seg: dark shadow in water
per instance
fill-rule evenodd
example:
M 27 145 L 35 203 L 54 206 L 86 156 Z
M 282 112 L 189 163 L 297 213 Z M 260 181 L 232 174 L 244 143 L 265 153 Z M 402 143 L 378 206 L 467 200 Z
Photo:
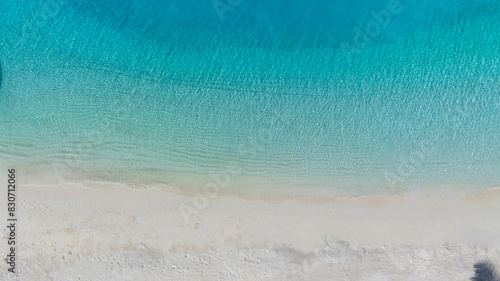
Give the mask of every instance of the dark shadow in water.
M 486 261 L 482 261 L 477 263 L 474 265 L 475 272 L 475 276 L 470 279 L 473 281 L 500 281 L 500 278 L 497 273 L 495 267 L 492 262 Z

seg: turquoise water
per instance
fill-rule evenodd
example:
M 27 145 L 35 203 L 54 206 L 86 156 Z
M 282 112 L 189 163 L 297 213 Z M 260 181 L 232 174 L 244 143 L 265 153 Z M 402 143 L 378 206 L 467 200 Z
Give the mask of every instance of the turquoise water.
M 384 194 L 427 189 L 483 189 L 500 185 L 500 1 L 353 1 L 300 0 L 291 2 L 247 1 L 189 1 L 126 0 L 122 1 L 51 0 L 47 1 L 5 0 L 0 3 L 2 83 L 0 91 L 0 162 L 2 167 L 15 166 L 28 176 L 59 181 L 108 181 L 151 186 L 172 186 L 185 190 L 202 187 L 222 174 L 229 193 L 277 190 L 310 195 L 319 191 L 334 195 Z M 373 12 L 385 16 L 389 9 L 394 13 L 375 29 Z M 360 38 L 357 27 L 367 33 Z

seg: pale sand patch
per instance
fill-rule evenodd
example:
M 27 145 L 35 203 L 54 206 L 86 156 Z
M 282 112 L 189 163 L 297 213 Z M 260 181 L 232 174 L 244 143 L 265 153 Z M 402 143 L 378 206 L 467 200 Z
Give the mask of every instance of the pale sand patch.
M 209 205 L 190 218 L 191 222 L 186 223 L 179 209 L 180 204 L 192 204 L 192 198 L 158 190 L 132 189 L 117 185 L 66 185 L 55 186 L 20 186 L 18 192 L 18 278 L 4 270 L 0 275 L 0 280 L 467 280 L 473 276 L 473 264 L 484 258 L 500 263 L 500 190 L 496 189 L 467 195 L 428 194 L 375 197 L 344 198 L 311 204 L 284 203 L 276 204 L 232 198 L 214 198 L 209 200 Z M 1 248 L 5 252 L 6 244 Z

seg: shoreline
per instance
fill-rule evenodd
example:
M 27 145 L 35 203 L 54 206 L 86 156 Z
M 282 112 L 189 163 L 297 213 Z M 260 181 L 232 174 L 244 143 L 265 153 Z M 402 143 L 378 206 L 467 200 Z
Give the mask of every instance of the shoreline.
M 332 200 L 349 198 L 406 195 L 427 196 L 436 194 L 465 195 L 471 193 L 500 188 L 495 182 L 486 181 L 475 184 L 468 182 L 443 184 L 444 179 L 426 184 L 408 181 L 401 185 L 396 185 L 392 182 L 375 182 L 372 187 L 367 179 L 360 182 L 322 184 L 313 182 L 307 183 L 301 183 L 292 178 L 288 181 L 279 176 L 253 177 L 239 174 L 231 175 L 227 171 L 208 175 L 196 176 L 192 173 L 178 172 L 166 172 L 160 177 L 151 178 L 139 176 L 128 182 L 125 171 L 117 181 L 116 177 L 104 178 L 100 176 L 90 177 L 87 172 L 81 173 L 65 165 L 55 164 L 49 167 L 44 165 L 35 169 L 29 165 L 9 165 L 0 161 L 0 165 L 5 169 L 16 166 L 23 184 L 31 184 L 47 186 L 81 185 L 99 188 L 106 188 L 110 186 L 124 186 L 132 189 L 145 190 L 160 190 L 186 197 L 204 196 L 209 197 L 226 197 L 247 199 L 273 203 L 294 202 L 306 203 L 325 202 Z M 206 196 L 206 192 L 215 194 Z
M 276 204 L 240 198 L 215 197 L 186 223 L 179 209 L 182 204 L 190 204 L 192 198 L 158 190 L 137 190 L 116 186 L 93 188 L 83 185 L 40 186 L 32 184 L 23 186 L 18 190 L 19 218 L 19 266 L 22 278 L 37 276 L 38 280 L 71 280 L 77 276 L 102 280 L 120 280 L 129 275 L 140 279 L 151 274 L 151 280 L 165 280 L 158 277 L 161 272 L 171 274 L 173 281 L 188 277 L 193 280 L 294 280 L 302 280 L 307 278 L 345 280 L 355 276 L 360 280 L 373 280 L 362 274 L 385 276 L 391 280 L 409 268 L 415 268 L 409 280 L 465 280 L 473 275 L 473 264 L 486 258 L 500 263 L 500 223 L 491 215 L 500 212 L 500 188 L 463 195 L 410 196 L 406 195 L 340 198 L 328 202 L 305 204 L 291 202 Z M 441 274 L 431 275 L 423 266 L 433 264 L 443 266 Z M 104 265 L 108 267 L 75 273 L 75 268 L 99 268 Z M 255 279 L 254 272 L 269 274 Z M 107 275 L 110 268 L 121 276 Z M 148 261 L 152 266 L 141 265 L 141 261 Z M 29 266 L 38 263 L 38 268 Z M 455 279 L 448 276 L 463 276 Z M 40 256 L 46 262 L 40 263 Z
M 72 181 L 62 182 L 23 183 L 23 186 L 30 187 L 53 188 L 83 188 L 92 190 L 109 189 L 118 189 L 148 192 L 155 191 L 181 197 L 194 199 L 204 197 L 208 199 L 219 198 L 233 199 L 253 202 L 253 201 L 270 204 L 281 204 L 292 203 L 310 205 L 335 202 L 339 200 L 367 200 L 381 198 L 406 198 L 425 199 L 438 198 L 455 200 L 459 200 L 481 196 L 488 194 L 495 195 L 500 194 L 500 187 L 493 187 L 482 189 L 454 189 L 450 186 L 436 189 L 418 189 L 414 190 L 408 189 L 400 189 L 400 192 L 392 193 L 375 193 L 363 195 L 337 195 L 324 190 L 327 188 L 309 189 L 307 194 L 304 192 L 285 191 L 281 189 L 277 191 L 265 193 L 258 190 L 247 192 L 240 190 L 231 189 L 225 192 L 223 188 L 219 188 L 219 193 L 214 193 L 212 188 L 206 192 L 201 186 L 196 187 L 180 188 L 176 185 L 164 184 L 155 184 L 151 185 L 143 184 L 131 184 L 120 182 L 93 180 L 85 180 L 81 182 Z M 1 179 L 0 183 L 4 183 Z

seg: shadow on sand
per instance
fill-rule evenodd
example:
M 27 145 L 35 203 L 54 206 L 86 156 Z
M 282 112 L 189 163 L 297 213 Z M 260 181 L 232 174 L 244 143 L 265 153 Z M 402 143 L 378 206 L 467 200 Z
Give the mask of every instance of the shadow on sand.
M 494 265 L 491 262 L 487 261 L 483 261 L 476 263 L 474 266 L 475 272 L 475 276 L 470 279 L 473 281 L 500 281 L 500 277 L 499 277 Z

